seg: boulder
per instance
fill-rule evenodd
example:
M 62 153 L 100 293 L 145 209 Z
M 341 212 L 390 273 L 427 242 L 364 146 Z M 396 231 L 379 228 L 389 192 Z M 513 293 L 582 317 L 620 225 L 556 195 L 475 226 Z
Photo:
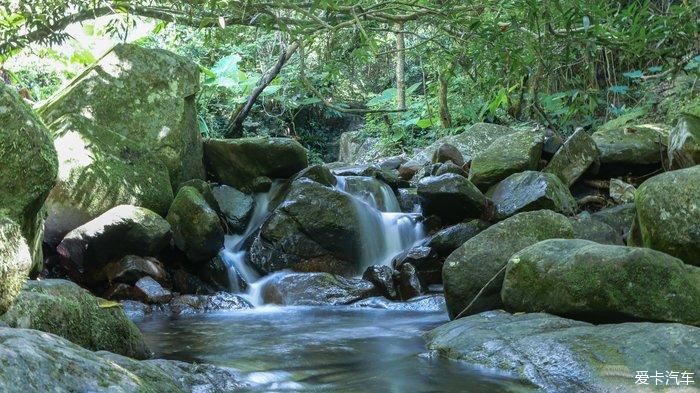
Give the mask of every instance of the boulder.
M 32 255 L 29 247 L 22 234 L 21 227 L 13 221 L 0 215 L 0 316 L 10 307 L 13 300 L 19 292 L 23 284 L 32 265 Z
M 388 299 L 394 300 L 398 299 L 398 291 L 394 284 L 393 274 L 393 270 L 391 267 L 383 265 L 372 265 L 367 268 L 363 274 L 362 279 L 372 283 L 378 292 L 383 296 Z
M 3 236 L 16 246 L 20 242 L 28 246 L 32 263 L 28 266 L 22 266 L 18 271 L 19 265 L 4 267 L 8 260 L 0 260 L 0 271 L 7 271 L 8 275 L 17 274 L 26 275 L 33 264 L 36 271 L 40 271 L 43 262 L 42 245 L 45 213 L 42 207 L 49 192 L 56 182 L 58 164 L 56 152 L 48 129 L 12 88 L 2 82 L 0 91 L 0 214 L 19 225 L 22 240 L 13 234 L 12 238 L 5 237 L 13 232 L 3 228 Z M 0 290 L 0 298 L 5 297 L 4 290 Z M 0 300 L 0 314 L 2 309 L 3 300 Z M 4 228 L 10 224 L 2 223 Z M 11 248 L 11 244 L 5 247 Z
M 337 182 L 337 180 L 335 176 L 328 167 L 321 165 L 314 165 L 306 168 L 302 170 L 294 176 L 292 180 L 296 180 L 302 178 L 307 178 L 323 185 L 330 187 L 335 186 Z
M 392 262 L 395 269 L 400 272 L 403 272 L 403 265 L 408 264 L 412 265 L 419 280 L 421 285 L 424 287 L 435 284 L 441 284 L 442 280 L 441 273 L 443 260 L 438 256 L 437 252 L 428 246 L 415 246 L 396 256 Z
M 188 260 L 196 265 L 205 262 L 215 257 L 224 245 L 224 233 L 217 214 L 206 202 L 202 195 L 192 187 L 184 187 L 179 190 L 166 217 L 172 228 L 175 246 L 186 254 Z
M 438 356 L 459 361 L 464 365 L 518 379 L 545 392 L 636 393 L 642 391 L 642 385 L 635 384 L 635 376 L 643 370 L 653 377 L 655 370 L 665 371 L 692 372 L 700 367 L 700 359 L 697 354 L 697 344 L 700 340 L 700 329 L 686 325 L 665 323 L 630 323 L 607 325 L 595 325 L 541 313 L 523 314 L 511 314 L 501 311 L 491 311 L 449 322 L 427 333 L 427 347 Z M 649 391 L 655 391 L 654 380 L 649 378 Z M 682 390 L 686 387 L 669 386 L 667 391 Z
M 458 148 L 454 146 L 447 143 L 444 143 L 438 147 L 433 155 L 432 159 L 432 163 L 444 163 L 451 162 L 457 166 L 461 168 L 465 163 L 464 159 L 461 153 Z
M 208 283 L 198 276 L 182 268 L 180 268 L 171 272 L 172 280 L 172 291 L 184 294 L 211 295 L 216 293 L 216 288 Z M 205 266 L 209 263 L 206 263 L 201 267 Z
M 244 232 L 255 208 L 255 199 L 250 195 L 243 193 L 232 187 L 224 185 L 212 187 L 212 193 L 217 202 L 221 213 L 225 217 L 229 232 L 234 233 L 240 233 Z
M 600 159 L 598 149 L 596 143 L 584 129 L 580 128 L 573 133 L 556 152 L 543 171 L 555 175 L 568 187 L 572 186 L 582 175 L 588 171 L 596 172 L 600 165 Z
M 45 392 L 54 391 L 77 392 L 100 392 L 105 391 L 119 393 L 146 392 L 194 392 L 233 391 L 252 387 L 242 381 L 242 377 L 237 370 L 203 364 L 194 364 L 169 360 L 147 360 L 139 361 L 108 352 L 92 352 L 55 335 L 28 329 L 0 328 L 0 391 L 9 392 Z
M 655 176 L 642 183 L 635 194 L 636 218 L 630 238 L 631 245 L 647 247 L 661 251 L 676 257 L 689 264 L 700 266 L 700 164 L 692 167 L 668 172 Z
M 118 304 L 111 306 L 70 281 L 55 279 L 47 279 L 39 281 L 27 281 L 12 307 L 0 318 L 11 327 L 38 330 L 58 335 L 90 350 L 105 350 L 134 358 L 142 359 L 150 357 L 150 353 L 139 330 L 126 316 Z
M 636 191 L 635 187 L 618 179 L 610 179 L 609 186 L 609 195 L 611 199 L 615 202 L 621 204 L 634 202 L 634 195 Z
M 171 292 L 164 288 L 155 280 L 149 275 L 138 280 L 134 285 L 137 295 L 135 299 L 143 301 L 147 303 L 166 303 L 172 300 L 173 296 Z
M 194 188 L 201 193 L 208 205 L 218 213 L 223 214 L 216 198 L 213 191 L 214 186 L 206 181 L 199 179 L 193 179 L 180 184 L 178 189 L 189 186 Z
M 577 215 L 578 216 L 570 217 L 569 219 L 574 231 L 574 238 L 588 240 L 603 244 L 618 245 L 624 245 L 623 236 L 623 232 L 615 229 L 603 221 L 595 218 L 589 213 L 584 211 Z
M 617 322 L 621 320 L 643 320 L 676 322 L 693 325 L 700 325 L 700 268 L 685 264 L 677 258 L 652 249 L 598 244 L 587 240 L 551 239 L 530 246 L 513 255 L 509 260 L 501 293 L 502 300 L 509 310 L 527 312 L 542 311 L 558 315 L 590 320 L 594 322 Z
M 228 265 L 223 261 L 221 253 L 203 265 L 198 271 L 198 276 L 204 281 L 212 286 L 216 289 L 222 291 L 227 291 L 237 287 L 240 291 L 244 291 L 246 283 L 242 280 L 237 272 L 230 274 Z
M 459 134 L 443 137 L 416 154 L 400 167 L 400 171 L 404 179 L 409 179 L 422 167 L 430 163 L 432 157 L 438 148 L 444 144 L 449 144 L 457 148 L 466 162 L 471 161 L 474 155 L 490 146 L 496 140 L 500 137 L 512 134 L 516 131 L 504 126 L 487 123 L 476 123 Z
M 424 209 L 425 215 L 434 214 L 439 216 L 447 223 L 455 223 L 467 218 L 479 218 L 486 214 L 488 206 L 488 200 L 470 181 L 463 177 L 452 173 L 448 173 L 440 176 L 432 176 L 421 179 L 418 185 L 417 192 L 421 199 L 421 203 Z
M 626 239 L 631 228 L 635 217 L 636 211 L 635 205 L 633 203 L 629 203 L 602 209 L 592 214 L 591 217 L 596 220 L 604 222 L 614 229 L 619 235 Z
M 574 214 L 577 208 L 576 202 L 566 186 L 554 174 L 534 171 L 526 171 L 511 175 L 496 185 L 487 193 L 491 198 L 495 207 L 496 217 L 504 218 L 520 212 L 544 209 L 552 210 L 563 214 L 570 215 Z
M 397 195 L 397 199 L 399 203 L 402 212 L 414 212 L 420 208 L 420 198 L 418 195 L 416 188 L 399 188 Z
M 118 261 L 107 264 L 102 270 L 108 283 L 121 283 L 133 285 L 139 280 L 144 277 L 151 277 L 163 285 L 169 281 L 168 273 L 164 270 L 163 266 L 157 259 L 150 257 L 143 257 L 132 255 L 127 255 Z
M 522 131 L 499 138 L 491 145 L 474 156 L 471 163 L 469 175 L 469 180 L 480 189 L 484 190 L 513 174 L 529 170 L 536 170 L 541 155 L 544 137 L 540 132 L 526 131 Z
M 468 173 L 466 172 L 460 167 L 454 164 L 450 161 L 440 165 L 435 172 L 434 176 L 439 176 L 448 173 L 452 173 L 468 178 Z
M 441 230 L 431 237 L 426 245 L 435 250 L 439 256 L 445 258 L 467 241 L 491 225 L 487 221 L 477 219 L 445 228 Z
M 668 132 L 663 126 L 653 125 L 638 125 L 615 128 L 609 128 L 596 131 L 592 136 L 600 153 L 601 173 L 611 176 L 624 175 L 630 172 L 644 174 L 653 169 L 660 167 L 662 159 L 666 154 L 666 141 Z
M 400 298 L 405 301 L 421 295 L 422 291 L 422 287 L 415 268 L 411 263 L 404 263 L 399 268 L 397 278 L 397 285 Z
M 379 163 L 380 170 L 397 170 L 402 164 L 406 162 L 406 158 L 402 155 L 396 156 L 387 158 L 383 160 Z
M 165 50 L 145 48 L 131 44 L 117 44 L 92 65 L 76 77 L 66 88 L 47 100 L 38 111 L 46 122 L 51 123 L 67 114 L 78 114 L 96 126 L 106 129 L 144 148 L 165 165 L 172 185 L 176 186 L 187 180 L 204 177 L 202 141 L 197 121 L 195 96 L 199 89 L 199 66 L 190 60 Z M 80 134 L 89 133 L 89 129 L 76 128 Z M 141 183 L 141 187 L 148 187 L 149 183 Z
M 572 226 L 566 217 L 548 210 L 520 213 L 490 227 L 468 240 L 445 260 L 442 273 L 446 300 L 450 317 L 453 319 L 461 313 L 467 315 L 502 307 L 500 293 L 506 264 L 512 255 L 526 247 L 546 239 L 555 238 L 572 238 L 574 234 Z M 469 309 L 464 311 L 470 303 Z
M 689 167 L 700 164 L 700 106 L 696 106 L 694 111 L 690 111 L 682 114 L 677 124 L 671 131 L 668 138 L 668 158 L 671 168 L 676 169 Z
M 287 179 L 308 166 L 307 150 L 293 139 L 285 138 L 267 138 L 255 137 L 253 138 L 227 139 L 207 139 L 204 144 L 204 159 L 208 172 L 215 181 L 238 189 L 244 192 L 253 192 L 255 180 L 262 177 L 272 179 Z
M 167 316 L 174 316 L 189 315 L 208 312 L 249 309 L 254 308 L 249 302 L 240 296 L 227 292 L 218 292 L 212 295 L 198 295 L 188 294 L 176 296 L 168 303 L 164 304 L 148 304 L 137 301 L 129 300 L 122 301 L 122 306 L 129 317 L 133 320 L 140 319 L 150 315 Z
M 424 312 L 444 313 L 446 309 L 444 296 L 437 294 L 414 297 L 406 301 L 392 301 L 382 297 L 373 297 L 361 300 L 351 304 L 351 307 L 356 308 L 369 308 L 401 311 Z
M 250 261 L 255 268 L 265 274 L 284 269 L 307 272 L 326 272 L 347 275 L 360 274 L 362 265 L 362 214 L 369 216 L 371 212 L 365 204 L 358 203 L 348 194 L 322 185 L 308 179 L 302 178 L 292 183 L 290 190 L 286 198 L 271 214 L 263 224 L 250 249 Z
M 378 138 L 368 137 L 360 130 L 356 131 L 349 131 L 341 134 L 339 144 L 339 153 L 338 160 L 342 162 L 349 163 L 367 162 L 376 157 L 379 153 L 377 148 L 379 140 Z
M 164 217 L 173 199 L 173 191 L 166 166 L 147 148 L 141 146 L 129 139 L 78 115 L 66 115 L 49 124 L 55 136 L 54 144 L 58 153 L 59 165 L 58 180 L 56 185 L 51 191 L 46 202 L 47 212 L 45 242 L 56 246 L 68 232 L 98 217 L 114 207 L 121 205 L 133 205 L 148 209 Z
M 120 205 L 113 208 L 91 221 L 69 232 L 57 247 L 57 251 L 67 263 L 67 267 L 75 279 L 81 281 L 90 281 L 89 276 L 99 273 L 100 269 L 107 263 L 116 261 L 127 255 L 154 256 L 168 246 L 171 236 L 170 224 L 157 214 L 147 209 L 129 205 Z
M 266 280 L 262 286 L 261 291 L 264 302 L 282 305 L 336 305 L 349 304 L 358 300 L 377 294 L 371 282 L 360 279 L 350 279 L 327 273 L 278 273 Z

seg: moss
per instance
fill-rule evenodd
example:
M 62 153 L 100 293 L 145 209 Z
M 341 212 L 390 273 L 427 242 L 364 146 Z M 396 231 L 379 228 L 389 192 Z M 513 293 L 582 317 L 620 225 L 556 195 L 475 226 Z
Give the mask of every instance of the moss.
M 175 245 L 186 254 L 188 259 L 193 262 L 206 262 L 215 256 L 223 246 L 224 240 L 224 233 L 217 214 L 207 203 L 203 196 L 194 187 L 186 186 L 179 190 L 166 217 L 172 228 Z
M 0 315 L 10 308 L 13 300 L 19 292 L 21 287 L 32 264 L 30 249 L 22 236 L 21 229 L 18 224 L 0 214 Z

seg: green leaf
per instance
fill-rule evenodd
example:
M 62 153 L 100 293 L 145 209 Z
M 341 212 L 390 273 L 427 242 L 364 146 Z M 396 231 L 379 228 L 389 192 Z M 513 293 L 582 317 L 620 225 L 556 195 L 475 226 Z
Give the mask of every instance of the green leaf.
M 423 129 L 430 128 L 432 125 L 433 124 L 431 119 L 419 119 L 421 120 L 417 121 L 415 125 L 420 128 Z
M 384 91 L 380 94 L 368 101 L 366 105 L 369 106 L 378 106 L 391 101 L 395 99 L 397 92 L 397 88 L 389 88 Z
M 629 86 L 623 85 L 614 85 L 616 86 L 611 86 L 608 90 L 613 93 L 618 94 L 626 94 L 629 90 Z
M 638 79 L 642 77 L 643 76 L 643 72 L 640 70 L 636 70 L 632 71 L 623 73 L 623 77 L 624 76 L 631 79 Z

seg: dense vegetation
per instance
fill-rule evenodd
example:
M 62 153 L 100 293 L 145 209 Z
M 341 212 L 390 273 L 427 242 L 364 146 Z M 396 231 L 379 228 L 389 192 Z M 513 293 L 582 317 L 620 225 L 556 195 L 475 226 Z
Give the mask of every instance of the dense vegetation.
M 340 132 L 360 127 L 367 134 L 381 136 L 381 147 L 390 152 L 405 150 L 441 135 L 458 132 L 466 125 L 485 120 L 498 123 L 535 122 L 567 135 L 577 127 L 594 127 L 609 119 L 624 116 L 673 121 L 681 105 L 663 103 L 669 92 L 686 99 L 693 97 L 699 62 L 696 23 L 699 3 L 684 0 L 552 1 L 489 0 L 472 3 L 457 1 L 348 1 L 344 0 L 286 1 L 215 1 L 179 2 L 64 1 L 10 2 L 0 7 L 0 61 L 5 62 L 4 77 L 23 88 L 34 101 L 47 98 L 58 86 L 100 55 L 73 42 L 75 49 L 69 57 L 48 45 L 70 41 L 64 27 L 80 21 L 86 34 L 126 37 L 130 30 L 149 23 L 153 30 L 139 41 L 144 45 L 169 49 L 196 61 L 201 66 L 203 86 L 198 99 L 201 132 L 210 137 L 233 137 L 248 134 L 291 134 L 319 154 L 318 158 L 333 159 L 336 148 L 331 146 Z

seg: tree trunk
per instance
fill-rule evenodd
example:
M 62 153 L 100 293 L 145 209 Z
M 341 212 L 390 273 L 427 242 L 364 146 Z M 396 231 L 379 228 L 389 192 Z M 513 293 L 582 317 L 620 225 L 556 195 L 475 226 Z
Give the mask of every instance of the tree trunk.
M 403 30 L 403 23 L 397 24 L 396 41 L 396 86 L 397 90 L 396 101 L 398 110 L 406 110 L 406 93 L 405 70 L 405 42 Z
M 280 42 L 280 55 L 277 62 L 263 74 L 260 80 L 249 96 L 246 101 L 235 110 L 232 115 L 224 135 L 225 138 L 239 138 L 243 136 L 243 122 L 250 112 L 256 100 L 265 89 L 277 76 L 285 64 L 298 49 L 298 43 L 294 43 L 288 47 Z
M 452 127 L 452 120 L 448 104 L 448 79 L 445 75 L 441 73 L 438 78 L 439 80 L 439 108 L 441 124 L 443 128 L 447 129 Z

